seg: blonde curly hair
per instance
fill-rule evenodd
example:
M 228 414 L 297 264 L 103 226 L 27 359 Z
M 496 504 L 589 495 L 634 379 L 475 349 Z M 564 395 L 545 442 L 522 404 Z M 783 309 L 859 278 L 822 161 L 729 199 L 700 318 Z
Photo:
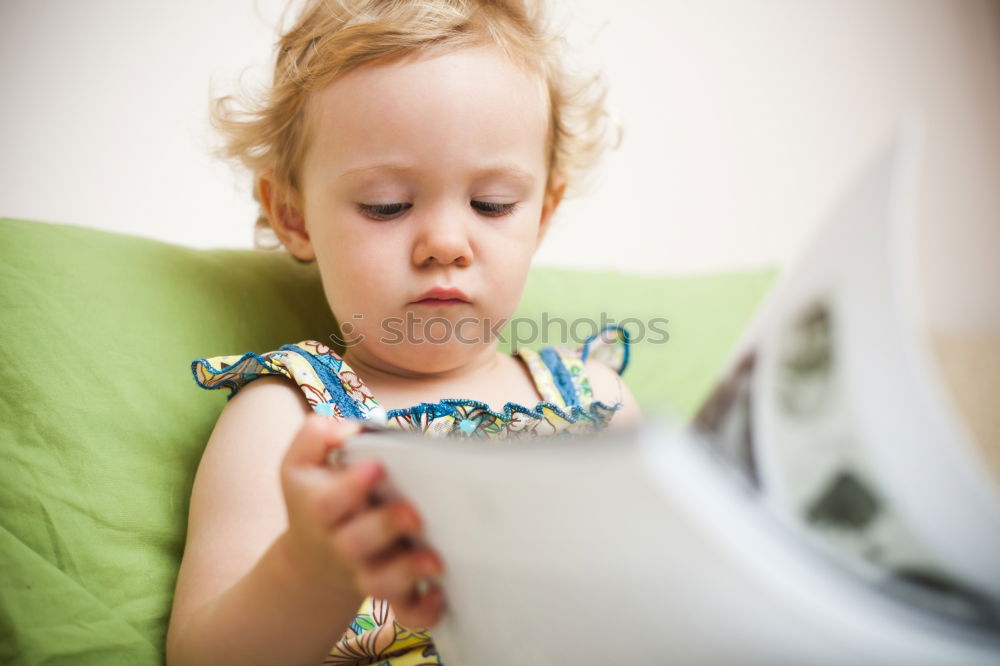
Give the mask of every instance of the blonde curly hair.
M 572 75 L 563 62 L 564 40 L 551 32 L 540 0 L 307 0 L 293 25 L 278 39 L 272 84 L 260 94 L 226 95 L 212 100 L 211 121 L 224 140 L 217 154 L 241 164 L 255 175 L 269 169 L 273 178 L 299 192 L 300 170 L 308 139 L 306 111 L 310 95 L 321 90 L 339 76 L 370 62 L 404 57 L 420 51 L 445 51 L 487 43 L 497 46 L 509 59 L 541 77 L 547 85 L 549 101 L 548 156 L 548 183 L 551 188 L 556 179 L 574 192 L 605 150 L 620 140 L 620 130 L 605 108 L 607 86 L 601 74 L 589 76 Z M 255 239 L 258 247 L 276 244 L 263 242 L 271 228 L 263 209 L 258 216 Z M 260 199 L 255 177 L 254 196 L 259 203 Z

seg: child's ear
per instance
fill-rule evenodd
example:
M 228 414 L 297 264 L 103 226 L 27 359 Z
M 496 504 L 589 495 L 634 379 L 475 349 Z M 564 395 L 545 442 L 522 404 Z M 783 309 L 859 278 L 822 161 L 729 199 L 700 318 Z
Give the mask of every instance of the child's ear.
M 315 259 L 315 255 L 298 198 L 291 187 L 275 178 L 273 172 L 269 169 L 258 174 L 257 191 L 261 206 L 279 240 L 291 254 L 301 260 L 308 261 Z
M 540 245 L 550 225 L 551 219 L 562 199 L 566 189 L 566 183 L 559 177 L 553 176 L 548 185 L 544 198 L 541 214 L 536 248 Z

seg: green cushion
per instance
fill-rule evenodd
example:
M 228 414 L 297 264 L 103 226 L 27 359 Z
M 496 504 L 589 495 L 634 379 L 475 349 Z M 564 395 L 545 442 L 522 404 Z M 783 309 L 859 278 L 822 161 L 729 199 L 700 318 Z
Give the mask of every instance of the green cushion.
M 206 392 L 195 385 L 189 369 L 193 358 L 273 349 L 303 339 L 325 339 L 334 328 L 313 266 L 301 265 L 284 254 L 234 250 L 198 251 L 130 236 L 68 226 L 4 219 L 0 221 L 0 447 L 0 663 L 160 664 L 176 571 L 183 549 L 188 498 L 200 452 L 225 401 L 225 392 Z M 518 317 L 599 320 L 602 311 L 614 319 L 664 317 L 670 341 L 637 343 L 623 377 L 646 410 L 689 414 L 707 390 L 725 355 L 774 277 L 771 270 L 690 277 L 638 277 L 609 272 L 534 269 Z

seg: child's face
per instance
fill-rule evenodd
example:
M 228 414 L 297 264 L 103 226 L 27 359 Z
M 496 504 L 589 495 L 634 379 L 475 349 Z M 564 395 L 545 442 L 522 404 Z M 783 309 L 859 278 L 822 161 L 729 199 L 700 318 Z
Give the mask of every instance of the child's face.
M 429 57 L 361 67 L 341 77 L 311 100 L 308 147 L 302 170 L 301 187 L 305 233 L 279 233 L 289 250 L 303 258 L 316 257 L 330 306 L 339 321 L 353 329 L 347 338 L 365 338 L 351 352 L 408 372 L 444 372 L 470 361 L 493 345 L 483 328 L 511 316 L 519 302 L 531 260 L 559 198 L 547 188 L 546 138 L 548 123 L 548 99 L 540 80 L 516 66 L 491 47 L 475 47 Z M 458 287 L 470 302 L 452 305 L 414 303 L 435 286 Z

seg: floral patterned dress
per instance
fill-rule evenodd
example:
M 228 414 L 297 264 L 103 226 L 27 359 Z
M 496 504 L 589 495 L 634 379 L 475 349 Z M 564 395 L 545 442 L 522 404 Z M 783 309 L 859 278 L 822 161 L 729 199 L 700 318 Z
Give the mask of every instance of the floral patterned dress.
M 196 360 L 191 364 L 195 380 L 205 389 L 229 388 L 231 397 L 243 386 L 256 378 L 274 375 L 288 377 L 300 387 L 313 411 L 338 419 L 372 420 L 390 428 L 421 433 L 427 436 L 498 439 L 579 434 L 603 430 L 622 404 L 620 397 L 612 406 L 596 400 L 584 364 L 589 359 L 599 360 L 621 374 L 629 361 L 629 338 L 625 328 L 610 325 L 575 348 L 550 346 L 537 351 L 521 347 L 513 355 L 526 364 L 542 400 L 532 408 L 508 401 L 501 412 L 492 411 L 487 404 L 473 399 L 451 398 L 401 409 L 384 410 L 360 377 L 336 352 L 318 341 L 303 341 L 263 354 L 250 353 Z M 384 600 L 366 598 L 351 625 L 324 660 L 323 664 L 376 664 L 394 666 L 441 664 L 429 633 L 411 631 L 395 622 L 392 608 Z

